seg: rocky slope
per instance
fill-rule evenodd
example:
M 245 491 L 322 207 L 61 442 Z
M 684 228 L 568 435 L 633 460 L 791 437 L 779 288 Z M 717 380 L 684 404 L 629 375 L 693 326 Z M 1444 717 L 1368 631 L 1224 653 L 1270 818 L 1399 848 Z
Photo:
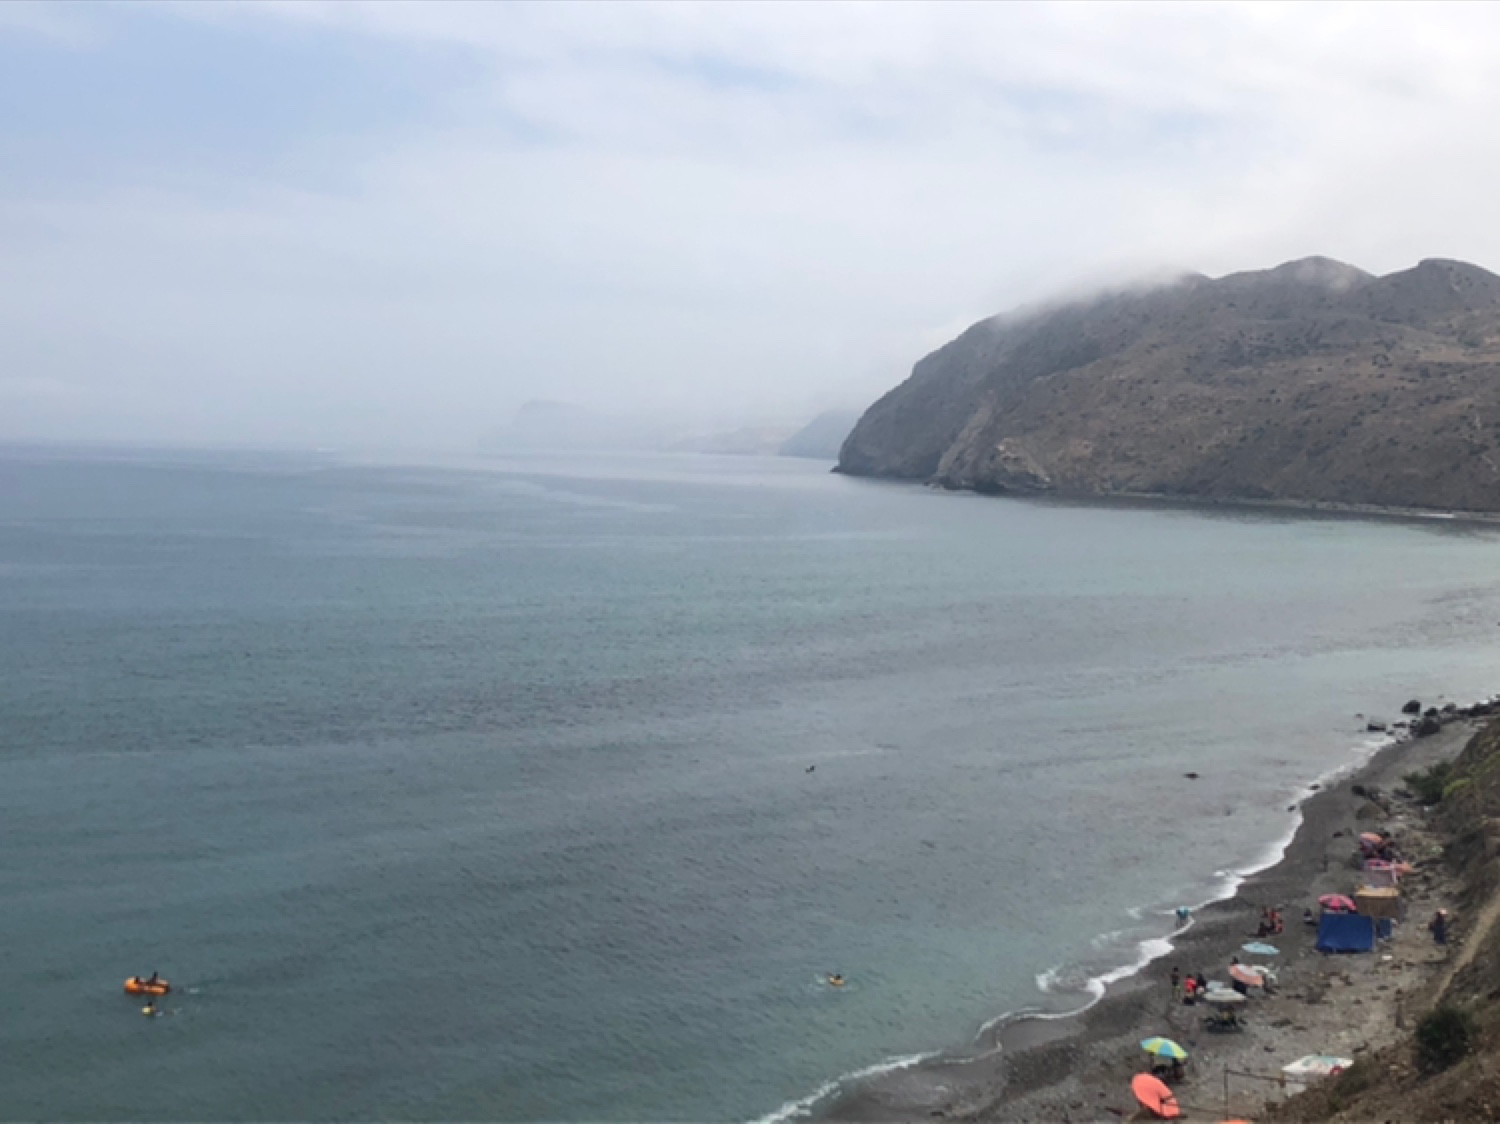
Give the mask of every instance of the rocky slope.
M 1053 492 L 1072 495 L 1155 494 L 1201 499 L 1294 501 L 1490 512 L 1500 511 L 1500 276 L 1458 261 L 1432 260 L 1381 278 L 1329 259 L 1311 258 L 1266 270 L 1211 279 L 1193 274 L 1172 283 L 985 320 L 918 363 L 909 379 L 870 407 L 841 448 L 838 470 L 849 474 L 921 479 L 950 487 L 996 492 Z

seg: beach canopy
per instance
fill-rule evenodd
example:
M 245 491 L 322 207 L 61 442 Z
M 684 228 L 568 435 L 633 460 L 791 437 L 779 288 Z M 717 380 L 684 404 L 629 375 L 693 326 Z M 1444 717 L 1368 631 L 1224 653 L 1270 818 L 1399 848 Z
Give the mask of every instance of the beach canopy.
M 1260 942 L 1251 942 L 1242 946 L 1242 950 L 1257 955 L 1266 956 L 1279 955 L 1279 950 L 1273 946 Z
M 1308 1055 L 1282 1067 L 1282 1072 L 1293 1079 L 1320 1078 L 1335 1075 L 1350 1067 L 1353 1063 L 1352 1059 L 1328 1055 Z
M 1320 920 L 1316 945 L 1318 951 L 1327 953 L 1338 952 L 1365 952 L 1374 950 L 1377 929 L 1373 918 L 1350 913 L 1325 913 Z
M 1264 987 L 1264 981 L 1261 974 L 1247 966 L 1239 964 L 1231 964 L 1228 970 L 1229 975 L 1235 980 L 1247 986 L 1256 987 Z
M 1171 1089 L 1162 1081 L 1150 1074 L 1136 1074 L 1131 1083 L 1132 1091 L 1138 1101 L 1158 1118 L 1169 1119 L 1180 1117 L 1181 1110 Z
M 1395 887 L 1377 888 L 1367 886 L 1357 890 L 1355 896 L 1360 914 L 1374 918 L 1399 919 L 1400 911 L 1400 893 Z
M 1158 1036 L 1145 1039 L 1140 1044 L 1142 1049 L 1155 1056 L 1179 1061 L 1187 1059 L 1188 1055 L 1187 1051 L 1174 1041 L 1170 1039 Z
M 1335 912 L 1354 912 L 1357 907 L 1355 902 L 1347 896 L 1338 894 L 1329 894 L 1321 896 L 1318 900 L 1320 906 L 1327 910 Z

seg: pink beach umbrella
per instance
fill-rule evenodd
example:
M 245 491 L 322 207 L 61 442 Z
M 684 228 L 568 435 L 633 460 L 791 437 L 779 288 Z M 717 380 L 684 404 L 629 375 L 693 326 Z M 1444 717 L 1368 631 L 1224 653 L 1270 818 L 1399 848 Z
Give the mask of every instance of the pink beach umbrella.
M 1355 912 L 1357 908 L 1355 901 L 1344 895 L 1334 894 L 1323 895 L 1317 900 L 1324 909 L 1334 912 Z
M 1231 978 L 1248 987 L 1264 987 L 1264 981 L 1261 975 L 1240 964 L 1231 964 L 1227 970 Z

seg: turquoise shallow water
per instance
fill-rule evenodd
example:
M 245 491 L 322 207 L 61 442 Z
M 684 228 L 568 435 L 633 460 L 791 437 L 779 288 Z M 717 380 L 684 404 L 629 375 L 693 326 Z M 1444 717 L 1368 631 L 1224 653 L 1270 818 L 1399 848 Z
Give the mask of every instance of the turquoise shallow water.
M 696 457 L 495 460 L 399 465 L 316 456 L 10 451 L 0 454 L 0 931 L 18 966 L 0 1027 L 0 1116 L 10 1119 L 746 1119 L 771 1113 L 857 1068 L 970 1041 L 981 1023 L 1011 1009 L 1076 1003 L 1090 978 L 1133 959 L 1176 902 L 1202 900 L 1291 831 L 1287 805 L 1311 779 L 1357 761 L 1367 742 L 1357 712 L 1390 716 L 1407 696 L 1475 698 L 1500 686 L 1500 535 L 1453 524 L 997 501 L 839 478 L 814 462 Z M 164 1017 L 146 1021 L 118 991 L 124 975 L 156 969 L 181 984 Z M 837 969 L 851 984 L 836 992 L 819 981 Z

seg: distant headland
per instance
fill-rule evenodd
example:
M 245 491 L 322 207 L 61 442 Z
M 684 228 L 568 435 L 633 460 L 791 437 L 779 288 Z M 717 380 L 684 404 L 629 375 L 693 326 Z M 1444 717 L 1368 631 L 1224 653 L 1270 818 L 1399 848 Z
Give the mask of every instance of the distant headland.
M 1381 278 L 1327 258 L 1315 257 L 1215 279 L 1199 275 L 986 319 L 917 363 L 910 377 L 867 410 L 842 446 L 837 470 L 848 474 L 924 480 L 949 488 L 998 493 L 1049 493 L 1078 496 L 1152 495 L 1201 500 L 1274 502 L 1486 513 L 1500 512 L 1500 277 L 1469 263 L 1433 259 Z

